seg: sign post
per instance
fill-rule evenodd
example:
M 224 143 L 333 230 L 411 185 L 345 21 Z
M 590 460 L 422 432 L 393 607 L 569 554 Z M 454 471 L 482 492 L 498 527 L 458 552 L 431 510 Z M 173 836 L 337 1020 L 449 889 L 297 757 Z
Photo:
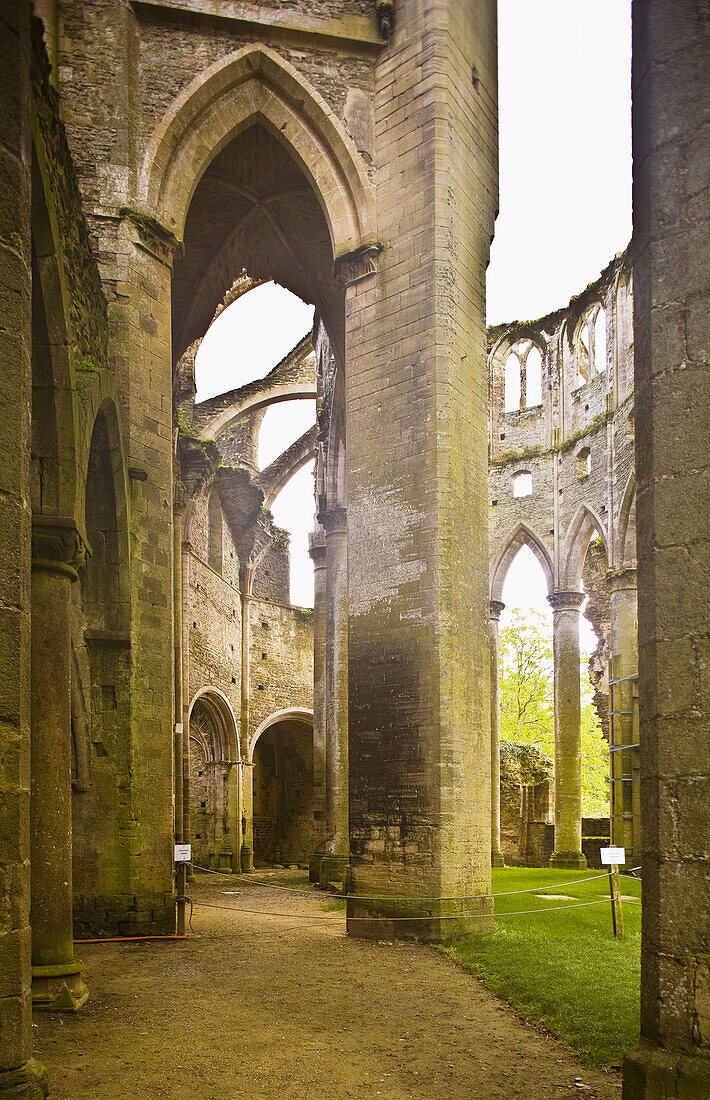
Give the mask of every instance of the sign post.
M 613 934 L 617 937 L 623 937 L 623 919 L 619 873 L 619 865 L 626 865 L 625 848 L 612 847 L 600 848 L 601 863 L 609 868 L 610 897 L 611 901 Z
M 174 861 L 176 865 L 176 874 L 178 894 L 177 901 L 177 934 L 185 936 L 186 871 L 187 865 L 191 860 L 191 843 L 175 843 L 174 848 Z

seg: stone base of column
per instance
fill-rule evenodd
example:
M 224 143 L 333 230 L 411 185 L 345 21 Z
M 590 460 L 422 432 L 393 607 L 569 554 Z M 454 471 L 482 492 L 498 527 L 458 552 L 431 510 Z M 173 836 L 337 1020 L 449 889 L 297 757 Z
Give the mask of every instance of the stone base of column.
M 457 937 L 492 933 L 494 929 L 493 896 L 477 896 L 467 899 L 453 901 L 432 899 L 425 902 L 403 898 L 379 902 L 347 898 L 347 933 L 355 937 L 382 940 L 402 940 L 440 943 Z
M 309 881 L 313 883 L 320 883 L 321 868 L 322 862 L 326 854 L 323 850 L 312 853 L 309 862 Z
M 77 959 L 70 962 L 40 966 L 32 966 L 32 1010 L 42 1010 L 76 1012 L 81 1008 L 88 998 L 89 992 L 81 976 L 85 965 Z
M 326 853 L 321 859 L 319 883 L 321 887 L 346 893 L 349 883 L 349 875 L 350 861 L 348 856 L 339 856 Z
M 8 1071 L 0 1072 L 0 1099 L 5 1100 L 42 1100 L 49 1095 L 47 1076 L 43 1066 L 32 1058 L 22 1067 Z
M 623 1066 L 623 1100 L 665 1100 L 672 1097 L 678 1100 L 698 1100 L 702 1097 L 710 1097 L 710 1056 L 692 1056 L 666 1051 L 643 1041 L 626 1054 Z
M 587 861 L 585 856 L 580 852 L 574 852 L 554 851 L 548 864 L 552 868 L 570 870 L 587 870 Z
M 75 895 L 73 901 L 73 932 L 75 940 L 124 936 L 172 934 L 175 930 L 175 896 L 172 890 L 160 893 L 140 894 L 117 893 L 104 895 Z
M 500 850 L 493 850 L 491 854 L 491 867 L 505 867 L 505 862 L 503 854 Z
M 251 873 L 254 869 L 252 849 L 247 844 L 242 844 L 240 852 L 240 857 L 241 873 Z

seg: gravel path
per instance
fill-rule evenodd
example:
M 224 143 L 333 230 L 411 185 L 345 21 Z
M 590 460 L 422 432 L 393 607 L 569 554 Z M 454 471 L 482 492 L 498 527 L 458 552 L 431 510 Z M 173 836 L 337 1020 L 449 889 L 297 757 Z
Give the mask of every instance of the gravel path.
M 437 1100 L 552 1100 L 578 1095 L 595 1100 L 620 1100 L 619 1076 L 581 1069 L 566 1047 L 524 1024 L 508 1008 L 451 961 L 431 947 L 363 941 L 346 937 L 342 911 L 324 912 L 327 900 L 318 892 L 293 894 L 259 886 L 245 877 L 200 875 L 189 889 L 195 903 L 192 924 L 196 934 L 186 941 L 88 944 L 76 948 L 85 965 L 91 1000 L 77 1016 L 35 1014 L 36 1055 L 49 1070 L 52 1100 L 140 1100 L 167 1097 L 177 1100 L 227 1100 L 267 1098 L 339 1100 L 344 1097 Z M 309 890 L 305 872 L 257 872 L 259 880 Z M 301 913 L 323 919 L 298 919 Z

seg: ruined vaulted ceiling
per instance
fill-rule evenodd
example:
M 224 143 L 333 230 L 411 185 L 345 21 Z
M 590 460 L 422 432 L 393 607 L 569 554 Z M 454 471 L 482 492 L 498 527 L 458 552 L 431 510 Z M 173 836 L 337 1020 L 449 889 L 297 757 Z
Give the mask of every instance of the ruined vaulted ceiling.
M 173 281 L 173 349 L 176 360 L 192 341 L 202 336 L 210 324 L 219 303 L 243 268 L 256 279 L 274 279 L 305 300 L 314 304 L 327 322 L 333 342 L 341 342 L 343 326 L 343 291 L 333 276 L 332 250 L 325 219 L 312 187 L 282 142 L 261 125 L 254 125 L 236 137 L 213 161 L 199 183 L 192 200 L 185 229 L 183 254 L 176 260 Z

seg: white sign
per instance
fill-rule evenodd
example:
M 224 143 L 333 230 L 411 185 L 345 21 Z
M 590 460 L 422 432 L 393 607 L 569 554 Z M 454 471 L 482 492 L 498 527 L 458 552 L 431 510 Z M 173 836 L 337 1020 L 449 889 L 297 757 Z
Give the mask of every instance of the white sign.
M 187 862 L 191 861 L 191 844 L 175 844 L 174 851 L 174 858 L 175 862 Z
M 601 861 L 602 865 L 624 865 L 626 861 L 625 853 L 625 849 L 620 847 L 608 847 L 600 849 Z

